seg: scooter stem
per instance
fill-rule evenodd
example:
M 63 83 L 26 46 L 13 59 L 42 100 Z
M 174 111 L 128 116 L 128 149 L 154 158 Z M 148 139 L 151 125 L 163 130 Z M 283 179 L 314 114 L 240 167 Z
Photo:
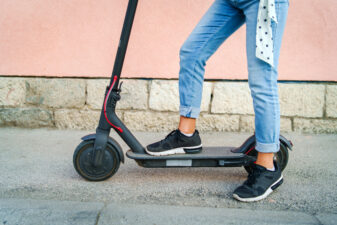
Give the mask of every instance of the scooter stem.
M 121 34 L 118 46 L 118 48 L 111 77 L 110 84 L 107 88 L 100 117 L 99 124 L 96 130 L 96 138 L 94 146 L 93 157 L 93 165 L 98 167 L 102 165 L 104 150 L 107 144 L 110 131 L 111 128 L 115 129 L 116 131 L 134 152 L 144 153 L 144 148 L 132 134 L 117 116 L 115 112 L 116 103 L 120 99 L 118 87 L 121 73 L 124 61 L 129 39 L 133 23 L 138 2 L 138 0 L 129 0 Z
M 109 87 L 113 82 L 114 75 L 118 77 L 113 87 L 113 90 L 116 90 L 118 86 L 121 73 L 124 61 L 127 48 L 131 31 L 135 15 L 138 2 L 138 0 L 129 0 L 125 17 L 123 25 L 122 32 L 120 38 L 117 52 L 115 60 L 111 78 Z

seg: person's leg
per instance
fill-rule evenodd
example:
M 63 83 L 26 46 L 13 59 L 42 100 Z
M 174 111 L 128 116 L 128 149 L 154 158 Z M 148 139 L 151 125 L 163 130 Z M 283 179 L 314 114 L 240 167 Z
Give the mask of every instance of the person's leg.
M 178 128 L 182 133 L 187 134 L 193 134 L 195 132 L 196 126 L 196 118 L 190 118 L 182 116 L 180 116 L 180 118 Z
M 206 62 L 209 58 L 229 36 L 239 28 L 244 22 L 244 16 L 242 12 L 236 8 L 227 0 L 216 0 L 208 10 L 191 33 L 182 46 L 180 50 L 180 62 L 179 83 L 180 105 L 180 119 L 179 130 L 193 132 L 195 129 L 195 118 L 199 117 L 205 68 Z
M 166 141 L 157 142 L 146 147 L 149 154 L 156 155 L 183 153 L 186 149 L 182 150 L 176 146 L 183 144 L 174 144 L 170 142 L 177 142 L 181 137 L 185 138 L 181 132 L 194 135 L 189 139 L 191 140 L 196 137 L 200 138 L 195 130 L 196 119 L 199 115 L 202 95 L 205 66 L 208 59 L 230 35 L 238 29 L 244 22 L 244 17 L 243 12 L 232 6 L 229 0 L 216 0 L 207 11 L 196 26 L 182 46 L 180 50 L 179 92 L 180 98 L 180 119 L 178 132 L 173 133 L 165 138 Z M 183 142 L 188 146 L 188 140 Z M 172 148 L 179 149 L 173 151 Z M 201 146 L 201 140 L 200 145 L 196 145 L 197 147 Z
M 278 23 L 272 22 L 274 49 L 274 67 L 262 61 L 255 56 L 256 43 L 255 41 L 256 31 L 256 27 L 257 23 L 256 18 L 256 10 L 245 10 L 245 14 L 247 18 L 247 42 L 246 42 L 249 78 L 249 85 L 253 99 L 254 110 L 255 114 L 256 149 L 259 153 L 256 163 L 267 168 L 273 168 L 273 154 L 279 150 L 280 118 L 280 111 L 277 80 L 278 76 L 278 63 L 282 38 L 286 22 L 288 7 L 288 0 L 276 0 L 275 4 Z
M 273 157 L 275 152 L 279 151 L 280 113 L 277 82 L 278 72 L 278 62 L 280 51 L 282 37 L 285 26 L 288 8 L 289 4 L 288 0 L 275 0 L 278 23 L 272 22 L 274 55 L 274 67 L 259 59 L 255 56 L 256 46 L 256 38 L 257 15 L 259 4 L 259 0 L 250 0 L 251 4 L 243 10 L 246 16 L 247 32 L 247 40 L 246 44 L 249 76 L 248 79 L 252 97 L 255 115 L 255 126 L 256 144 L 255 148 L 258 152 L 258 158 L 254 167 L 257 172 L 250 177 L 254 180 L 249 180 L 234 191 L 234 197 L 239 200 L 244 201 L 254 201 L 262 199 L 266 197 L 276 188 L 282 183 L 283 179 L 280 169 L 273 161 Z M 275 166 L 275 172 L 267 171 Z M 260 187 L 267 188 L 264 190 Z

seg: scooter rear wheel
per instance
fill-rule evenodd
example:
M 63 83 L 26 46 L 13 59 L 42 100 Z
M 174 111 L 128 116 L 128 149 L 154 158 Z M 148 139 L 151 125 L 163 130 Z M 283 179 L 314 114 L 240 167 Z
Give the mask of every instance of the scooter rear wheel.
M 287 165 L 289 156 L 288 150 L 286 146 L 281 142 L 280 143 L 280 150 L 274 155 L 274 159 L 280 167 L 282 171 L 284 170 Z M 255 143 L 253 143 L 250 147 L 246 148 L 248 149 L 246 153 L 245 154 L 250 156 L 255 157 L 255 162 L 258 153 L 255 149 Z M 249 173 L 253 172 L 252 171 L 252 167 L 250 166 L 244 166 L 245 170 Z
M 108 143 L 104 151 L 103 162 L 101 166 L 97 167 L 93 165 L 93 159 L 92 161 L 94 146 L 94 140 L 87 140 L 81 142 L 77 147 L 74 153 L 73 157 L 73 161 L 74 167 L 78 173 L 80 175 L 84 178 L 90 181 L 100 181 L 105 180 L 109 178 L 115 174 L 119 168 L 120 164 L 120 159 L 117 150 L 113 146 Z

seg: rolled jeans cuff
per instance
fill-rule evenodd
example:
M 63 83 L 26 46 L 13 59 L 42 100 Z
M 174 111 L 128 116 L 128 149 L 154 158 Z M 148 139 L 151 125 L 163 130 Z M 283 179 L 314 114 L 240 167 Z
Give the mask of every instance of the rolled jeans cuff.
M 270 144 L 256 142 L 256 146 L 255 147 L 256 151 L 264 153 L 274 153 L 278 152 L 280 147 L 280 143 L 279 142 L 277 143 L 268 143 Z
M 200 113 L 200 108 L 193 107 L 189 106 L 180 106 L 179 112 L 180 110 L 180 115 L 188 118 L 198 118 L 198 117 Z

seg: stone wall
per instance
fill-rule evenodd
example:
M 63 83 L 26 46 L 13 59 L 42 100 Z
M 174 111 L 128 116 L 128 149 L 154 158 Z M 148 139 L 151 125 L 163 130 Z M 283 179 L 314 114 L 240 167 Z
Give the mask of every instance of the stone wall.
M 62 129 L 93 129 L 97 126 L 105 88 L 109 84 L 109 79 L 32 78 L 0 77 L 0 126 L 13 126 L 34 128 L 39 127 L 54 127 Z M 177 127 L 179 116 L 179 97 L 177 80 L 158 80 L 124 79 L 121 95 L 122 99 L 117 106 L 117 113 L 131 131 L 168 131 Z M 293 83 L 280 82 L 279 87 L 281 110 L 281 132 L 289 132 L 294 131 L 306 133 L 337 133 L 337 83 L 309 83 L 305 82 Z M 201 131 L 221 131 L 254 132 L 254 118 L 252 102 L 247 82 L 233 81 L 205 81 L 204 86 L 200 118 L 197 121 L 197 128 Z

